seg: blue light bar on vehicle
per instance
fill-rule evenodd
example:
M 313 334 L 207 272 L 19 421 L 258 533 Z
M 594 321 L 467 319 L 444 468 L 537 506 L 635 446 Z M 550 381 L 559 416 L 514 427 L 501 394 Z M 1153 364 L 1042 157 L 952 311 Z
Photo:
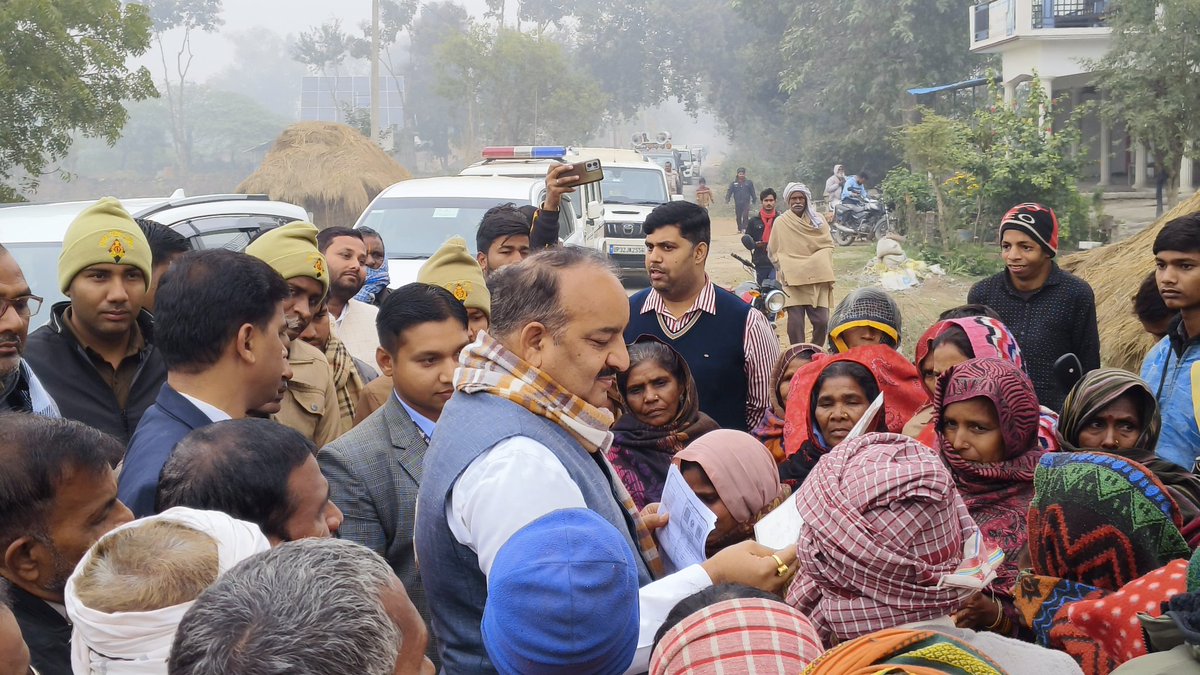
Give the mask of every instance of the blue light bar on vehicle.
M 567 148 L 563 146 L 490 146 L 483 149 L 482 156 L 486 159 L 562 159 L 567 153 Z

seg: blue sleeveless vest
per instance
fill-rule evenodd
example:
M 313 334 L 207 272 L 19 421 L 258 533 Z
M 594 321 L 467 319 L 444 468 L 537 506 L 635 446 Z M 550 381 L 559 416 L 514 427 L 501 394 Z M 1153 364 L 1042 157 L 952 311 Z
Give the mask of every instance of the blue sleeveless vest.
M 418 493 L 415 546 L 427 597 L 431 598 L 432 628 L 439 642 L 443 672 L 450 673 L 496 673 L 482 641 L 481 622 L 487 595 L 487 582 L 475 553 L 455 539 L 445 516 L 451 491 L 458 478 L 477 457 L 510 437 L 528 437 L 550 449 L 582 492 L 587 507 L 602 516 L 623 534 L 638 563 L 639 583 L 643 586 L 653 580 L 636 544 L 635 526 L 612 492 L 611 473 L 604 458 L 587 452 L 570 434 L 550 420 L 533 414 L 518 404 L 490 394 L 465 394 L 458 392 L 446 404 L 425 457 L 422 482 Z
M 700 312 L 698 317 L 681 335 L 671 336 L 665 331 L 656 312 L 640 313 L 650 290 L 646 289 L 630 297 L 630 321 L 623 334 L 629 343 L 641 335 L 652 335 L 666 342 L 683 356 L 693 375 L 698 390 L 700 410 L 714 419 L 722 428 L 749 431 L 747 419 L 747 400 L 749 383 L 745 370 L 745 328 L 750 306 L 735 295 L 714 285 L 716 315 Z

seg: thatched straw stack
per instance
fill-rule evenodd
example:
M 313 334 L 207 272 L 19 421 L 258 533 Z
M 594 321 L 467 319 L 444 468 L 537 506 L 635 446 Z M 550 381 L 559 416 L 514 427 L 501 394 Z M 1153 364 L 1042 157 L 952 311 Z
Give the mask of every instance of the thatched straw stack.
M 1138 372 L 1143 358 L 1155 342 L 1132 313 L 1132 299 L 1145 276 L 1154 269 L 1153 242 L 1161 228 L 1173 218 L 1200 211 L 1200 192 L 1181 203 L 1150 227 L 1128 239 L 1095 249 L 1070 255 L 1059 262 L 1062 267 L 1087 281 L 1095 292 L 1103 364 Z
M 323 122 L 300 122 L 286 128 L 265 157 L 261 167 L 235 189 L 239 193 L 268 195 L 272 198 L 300 205 L 311 213 L 315 224 L 322 229 L 334 226 L 352 226 L 371 200 L 384 189 L 397 182 L 412 178 L 410 173 L 355 129 L 342 124 Z

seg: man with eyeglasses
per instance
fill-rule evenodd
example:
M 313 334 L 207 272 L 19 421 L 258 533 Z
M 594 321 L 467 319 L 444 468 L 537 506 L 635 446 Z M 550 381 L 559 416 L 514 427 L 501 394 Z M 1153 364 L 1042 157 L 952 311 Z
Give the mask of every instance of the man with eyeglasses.
M 19 412 L 34 413 L 49 417 L 61 417 L 57 405 L 22 357 L 27 340 L 30 318 L 39 312 L 43 299 L 33 294 L 15 258 L 0 244 L 0 412 Z

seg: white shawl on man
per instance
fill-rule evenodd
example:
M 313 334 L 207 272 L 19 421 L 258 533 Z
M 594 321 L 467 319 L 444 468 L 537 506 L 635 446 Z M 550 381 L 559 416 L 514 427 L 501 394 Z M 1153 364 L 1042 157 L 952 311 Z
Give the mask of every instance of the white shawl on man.
M 76 675 L 167 675 L 167 663 L 177 627 L 183 616 L 193 603 L 188 602 L 147 612 L 116 612 L 111 614 L 90 609 L 82 604 L 77 596 L 76 581 L 91 559 L 94 545 L 79 563 L 67 583 L 65 591 L 65 605 L 73 626 L 72 639 L 72 671 Z M 104 537 L 127 528 L 139 527 L 147 523 L 166 520 L 179 523 L 210 535 L 218 545 L 218 577 L 239 562 L 255 554 L 270 549 L 270 544 L 257 525 L 232 518 L 224 513 L 175 507 L 160 514 L 122 525 Z

